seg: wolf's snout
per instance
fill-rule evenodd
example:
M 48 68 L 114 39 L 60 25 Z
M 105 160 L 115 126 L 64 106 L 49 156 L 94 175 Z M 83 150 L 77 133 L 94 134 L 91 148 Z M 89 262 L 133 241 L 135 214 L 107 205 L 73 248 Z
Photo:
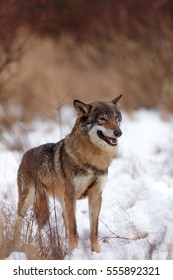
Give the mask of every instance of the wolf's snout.
M 122 135 L 122 131 L 119 129 L 118 129 L 113 132 L 115 137 L 118 138 Z

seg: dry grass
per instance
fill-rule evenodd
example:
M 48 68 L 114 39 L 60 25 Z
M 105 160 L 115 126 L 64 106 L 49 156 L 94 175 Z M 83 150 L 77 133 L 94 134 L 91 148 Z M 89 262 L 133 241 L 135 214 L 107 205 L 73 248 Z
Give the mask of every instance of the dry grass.
M 59 230 L 58 222 L 52 223 L 50 222 L 47 226 L 42 232 L 42 247 L 39 246 L 38 235 L 38 229 L 35 223 L 33 212 L 34 211 L 30 210 L 26 218 L 24 218 L 22 235 L 21 233 L 20 245 L 17 247 L 13 245 L 13 233 L 15 221 L 16 214 L 16 210 L 10 206 L 4 203 L 1 203 L 0 208 L 0 246 L 1 250 L 0 251 L 0 259 L 3 259 L 9 256 L 11 252 L 15 251 L 24 252 L 28 259 L 45 259 L 49 260 L 52 259 L 63 260 L 67 252 L 66 248 L 64 244 L 64 238 L 60 235 Z
M 12 247 L 12 240 L 13 234 L 12 229 L 14 226 L 14 217 L 8 207 L 8 206 L 2 203 L 1 202 L 0 213 L 0 249 L 1 247 L 0 254 L 0 259 L 3 259 L 8 256 L 11 251 Z

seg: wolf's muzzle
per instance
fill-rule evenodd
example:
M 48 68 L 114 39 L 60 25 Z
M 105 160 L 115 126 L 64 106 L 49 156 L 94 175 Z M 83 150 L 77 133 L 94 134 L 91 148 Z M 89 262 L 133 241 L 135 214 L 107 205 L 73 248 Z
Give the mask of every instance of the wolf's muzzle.
M 122 135 L 122 131 L 119 129 L 118 129 L 113 132 L 113 133 L 116 138 L 118 138 Z

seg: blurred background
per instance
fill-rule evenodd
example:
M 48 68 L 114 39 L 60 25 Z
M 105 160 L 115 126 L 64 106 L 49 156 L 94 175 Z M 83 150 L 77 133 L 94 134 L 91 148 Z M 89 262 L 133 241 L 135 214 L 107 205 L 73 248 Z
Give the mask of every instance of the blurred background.
M 110 100 L 122 92 L 123 96 L 121 105 L 124 110 L 130 111 L 140 107 L 161 109 L 170 112 L 173 108 L 173 2 L 169 0 L 50 0 L 0 0 L 0 99 L 1 121 L 0 132 L 5 127 L 10 127 L 12 121 L 18 118 L 23 121 L 27 121 L 38 115 L 47 118 L 57 115 L 57 108 L 65 104 L 71 104 L 74 99 L 80 99 L 85 102 L 91 102 L 97 99 Z M 13 113 L 12 107 L 19 112 Z

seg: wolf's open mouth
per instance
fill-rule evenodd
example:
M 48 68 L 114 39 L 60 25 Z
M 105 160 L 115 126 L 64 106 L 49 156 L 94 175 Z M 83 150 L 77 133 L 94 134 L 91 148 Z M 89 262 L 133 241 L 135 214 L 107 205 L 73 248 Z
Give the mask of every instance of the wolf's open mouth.
M 112 146 L 116 146 L 117 144 L 117 139 L 116 138 L 112 138 L 104 135 L 102 132 L 102 131 L 99 130 L 98 129 L 97 134 L 99 137 L 100 138 L 106 142 L 110 145 Z

